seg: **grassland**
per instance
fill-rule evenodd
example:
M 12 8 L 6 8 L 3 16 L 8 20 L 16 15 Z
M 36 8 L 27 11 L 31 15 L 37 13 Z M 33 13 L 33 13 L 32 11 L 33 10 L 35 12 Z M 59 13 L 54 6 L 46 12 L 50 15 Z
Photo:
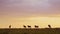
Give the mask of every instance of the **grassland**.
M 60 34 L 60 28 L 41 28 L 37 29 L 31 28 L 32 29 L 24 28 L 0 28 L 0 34 Z

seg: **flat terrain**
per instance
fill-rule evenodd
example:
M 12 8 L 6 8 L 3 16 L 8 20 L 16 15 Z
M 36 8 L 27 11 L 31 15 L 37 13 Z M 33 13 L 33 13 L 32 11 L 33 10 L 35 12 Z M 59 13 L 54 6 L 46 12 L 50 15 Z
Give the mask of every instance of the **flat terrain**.
M 60 28 L 37 28 L 39 29 L 31 28 L 32 29 L 24 28 L 0 28 L 0 34 L 60 34 Z

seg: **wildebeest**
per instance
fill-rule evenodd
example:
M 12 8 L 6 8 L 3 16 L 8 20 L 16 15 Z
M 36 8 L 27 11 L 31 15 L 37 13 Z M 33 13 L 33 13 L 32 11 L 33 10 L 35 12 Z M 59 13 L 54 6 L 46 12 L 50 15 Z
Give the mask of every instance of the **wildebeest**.
M 48 25 L 49 28 L 51 28 L 51 25 Z
M 38 28 L 40 26 L 35 25 L 35 28 Z
M 9 28 L 11 28 L 11 25 L 9 25 Z
M 27 28 L 25 27 L 27 26 L 23 25 L 24 28 Z
M 31 29 L 31 26 L 27 25 L 29 29 L 30 27 Z

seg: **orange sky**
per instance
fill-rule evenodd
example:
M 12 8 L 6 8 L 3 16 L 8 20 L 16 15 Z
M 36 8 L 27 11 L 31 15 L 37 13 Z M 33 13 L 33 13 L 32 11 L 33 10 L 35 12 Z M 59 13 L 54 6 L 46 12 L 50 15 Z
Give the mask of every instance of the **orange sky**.
M 9 27 L 7 26 L 11 24 L 13 28 L 14 27 L 23 27 L 21 26 L 25 24 L 26 25 L 31 25 L 33 27 L 35 25 L 39 25 L 41 27 L 47 27 L 48 24 L 51 24 L 53 28 L 54 27 L 60 27 L 60 22 L 59 24 L 60 20 L 59 22 L 60 18 L 60 0 L 0 0 L 0 27 Z
M 11 24 L 13 28 L 14 26 L 14 28 L 16 27 L 20 28 L 18 27 L 23 27 L 23 25 L 32 25 L 30 26 L 34 27 L 34 25 L 40 25 L 38 26 L 42 28 L 49 27 L 46 25 L 51 24 L 52 27 L 60 27 L 60 17 L 46 17 L 36 16 L 38 17 L 34 16 L 35 17 L 31 16 L 33 17 L 0 17 L 0 27 L 9 27 L 7 26 Z

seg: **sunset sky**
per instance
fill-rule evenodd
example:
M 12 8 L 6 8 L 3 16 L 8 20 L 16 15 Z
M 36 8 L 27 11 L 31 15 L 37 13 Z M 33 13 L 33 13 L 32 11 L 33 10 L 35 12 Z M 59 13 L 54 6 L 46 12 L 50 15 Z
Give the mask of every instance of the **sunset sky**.
M 12 27 L 16 28 L 14 27 L 19 27 L 19 28 L 23 26 L 24 25 L 31 25 L 33 28 L 35 24 L 36 25 L 37 25 L 42 28 L 49 27 L 47 25 L 49 24 L 53 26 L 51 27 L 60 27 L 60 0 L 0 0 L 0 28 L 6 27 L 7 28 L 11 23 Z

